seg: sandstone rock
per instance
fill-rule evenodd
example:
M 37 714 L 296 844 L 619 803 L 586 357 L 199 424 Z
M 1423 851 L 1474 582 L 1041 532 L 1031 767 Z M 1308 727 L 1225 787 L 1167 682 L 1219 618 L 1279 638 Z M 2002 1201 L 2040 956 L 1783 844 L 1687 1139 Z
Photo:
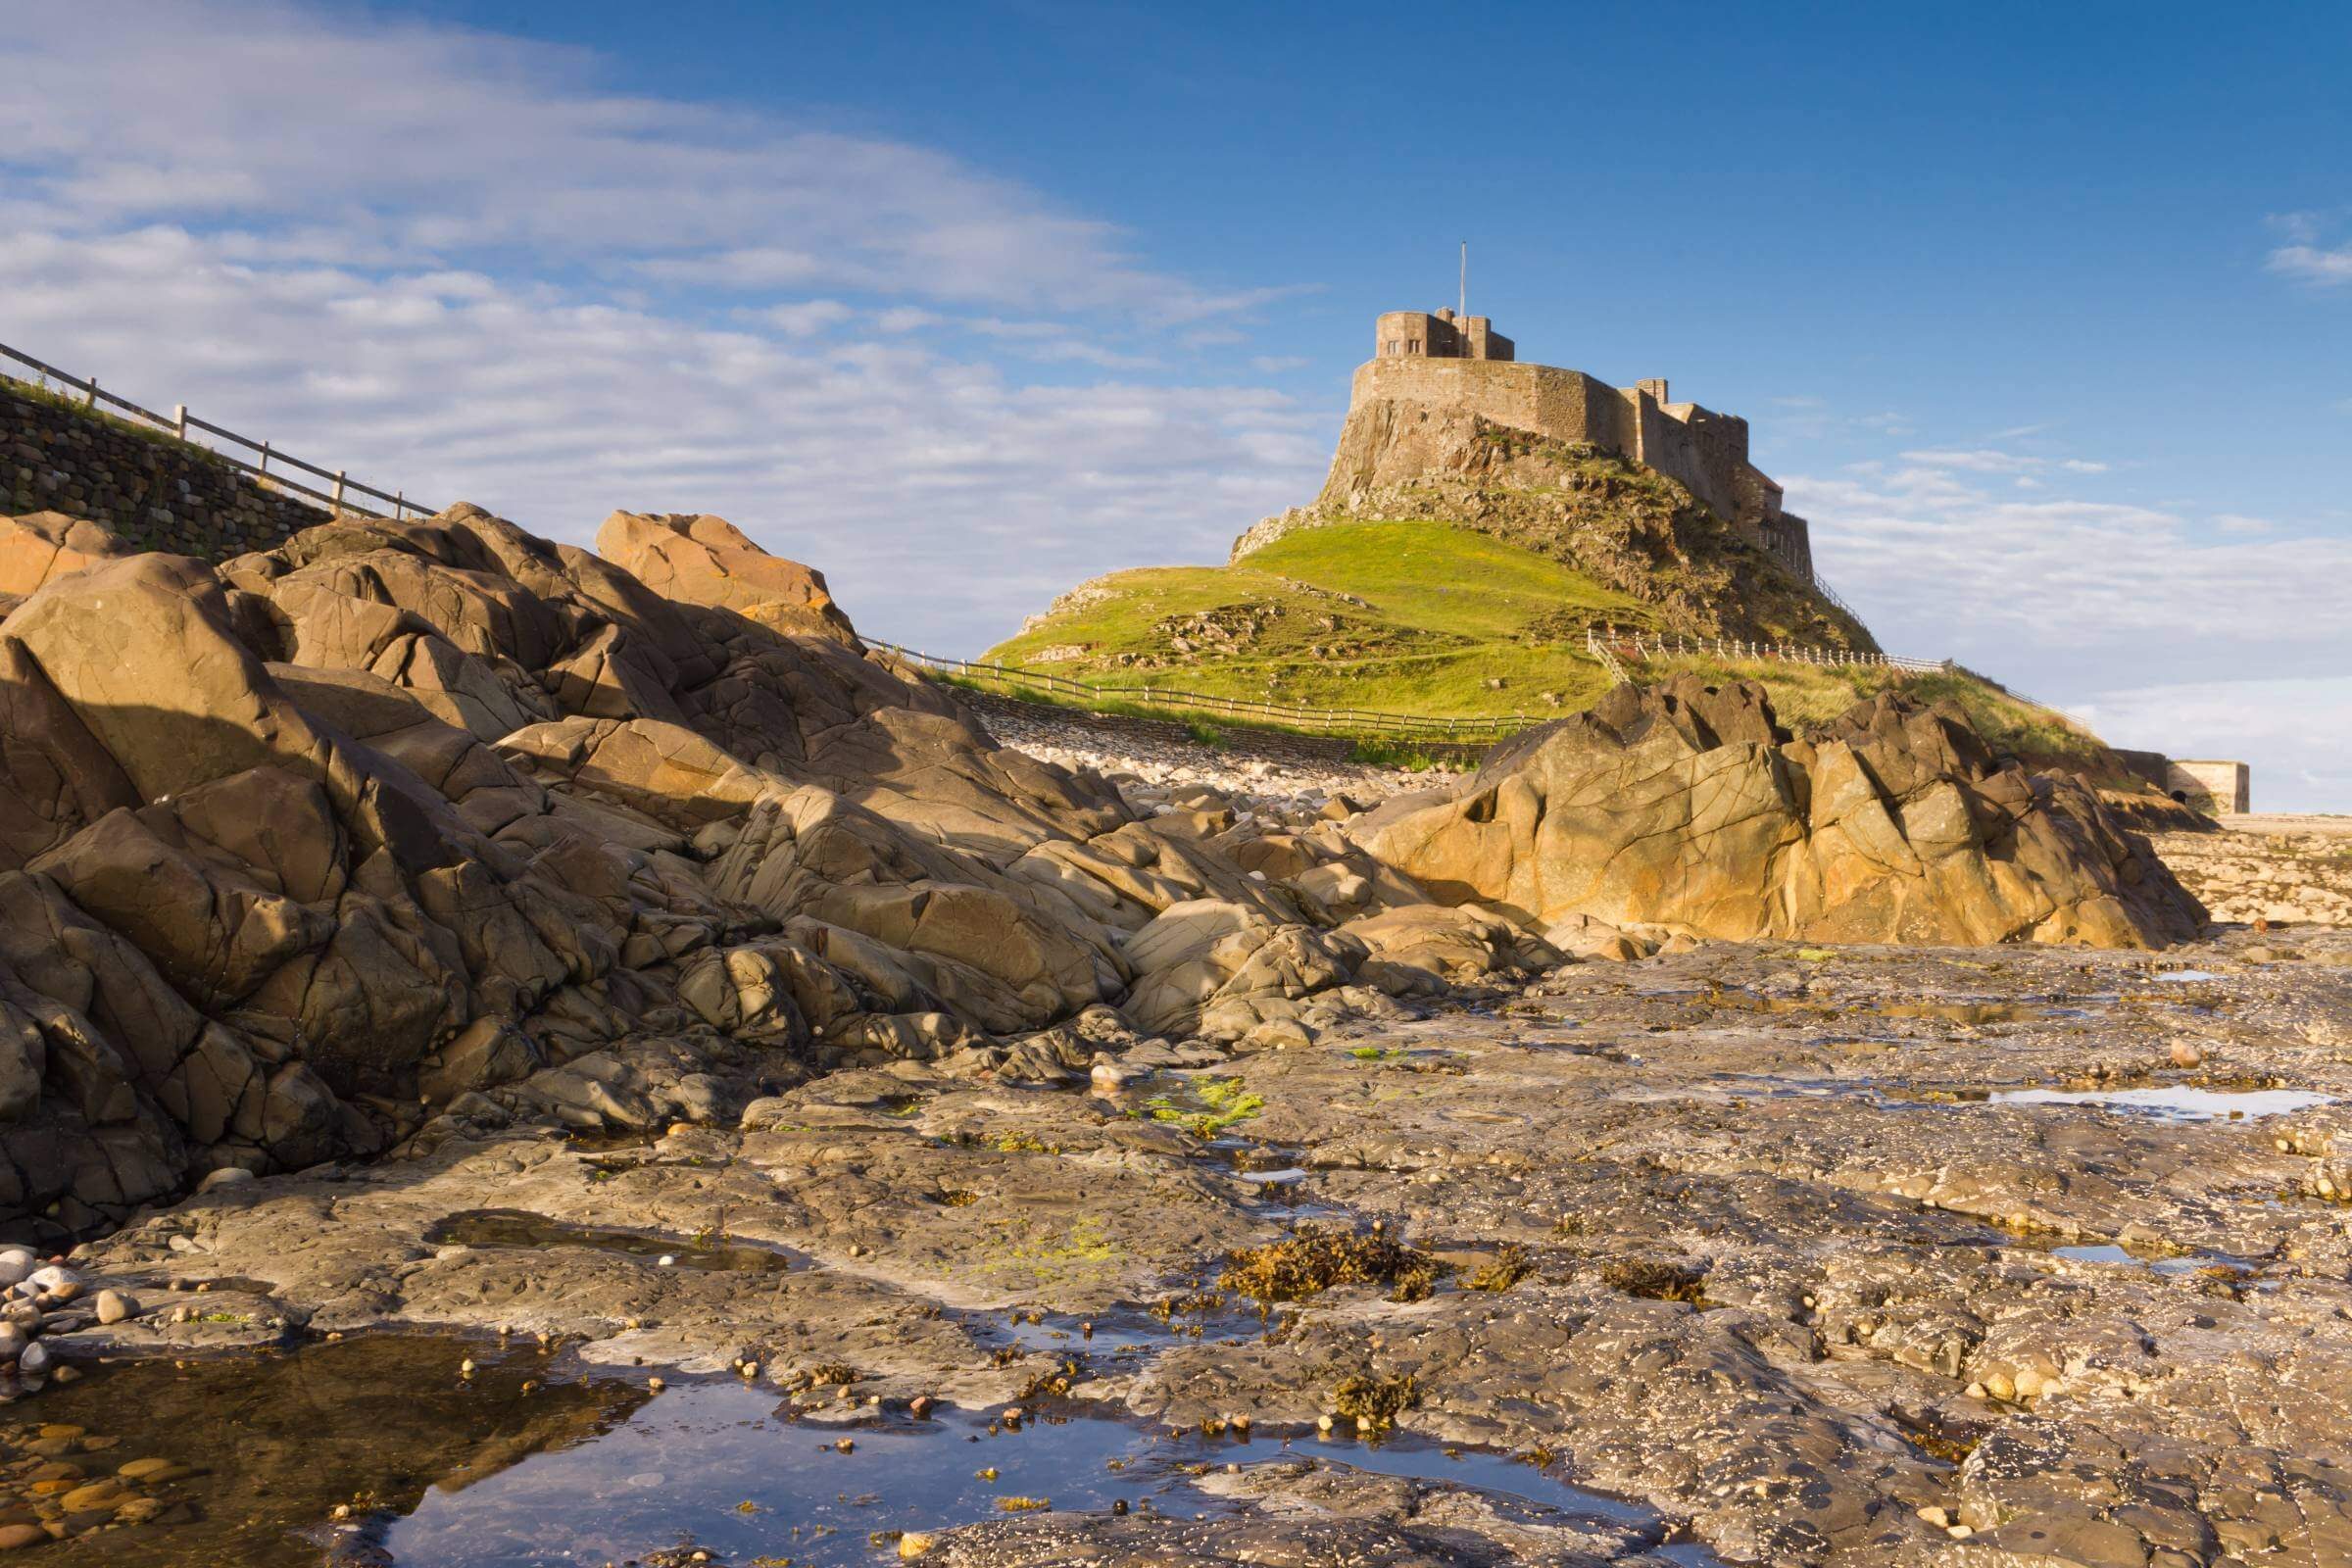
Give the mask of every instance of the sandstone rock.
M 1359 979 L 1393 995 L 1440 991 L 1454 983 L 1474 983 L 1494 979 L 1525 980 L 1558 964 L 1564 956 L 1544 939 L 1478 906 L 1406 906 L 1346 923 L 1338 931 L 1363 943 L 1370 956 L 1359 971 Z
M 1732 940 L 1771 937 L 1832 941 L 1988 943 L 2022 939 L 2142 948 L 2193 937 L 2204 913 L 2136 838 L 2111 823 L 2091 791 L 2077 782 L 1996 763 L 1954 708 L 1919 708 L 1889 694 L 1858 706 L 1810 743 L 1780 729 L 1761 686 L 1708 687 L 1688 675 L 1665 687 L 1618 687 L 1592 712 L 1539 728 L 1505 745 L 1448 801 L 1427 808 L 1400 801 L 1349 825 L 1360 842 L 1442 899 L 1478 901 L 1548 926 L 1573 915 Z
M 1548 927 L 1544 933 L 1544 940 L 1564 954 L 1578 958 L 1619 962 L 1631 961 L 1650 955 L 1654 946 L 1608 923 L 1584 914 L 1572 914 Z
M 104 561 L 133 554 L 133 548 L 100 523 L 51 511 L 0 517 L 0 595 L 28 596 L 55 578 Z
M 1198 1032 L 1211 1038 L 1238 1038 L 1267 1019 L 1289 1015 L 1282 1005 L 1351 979 L 1366 955 L 1363 942 L 1343 932 L 1324 932 L 1302 924 L 1275 925 L 1246 906 L 1213 901 L 1191 901 L 1170 906 L 1128 942 L 1126 956 L 1138 977 L 1124 1009 L 1145 1029 L 1173 1036 Z
M 831 599 L 821 571 L 767 553 L 726 520 L 710 514 L 640 514 L 615 511 L 604 523 L 597 536 L 597 551 L 666 598 L 734 611 L 785 633 L 818 636 L 855 644 L 857 637 L 848 617 Z

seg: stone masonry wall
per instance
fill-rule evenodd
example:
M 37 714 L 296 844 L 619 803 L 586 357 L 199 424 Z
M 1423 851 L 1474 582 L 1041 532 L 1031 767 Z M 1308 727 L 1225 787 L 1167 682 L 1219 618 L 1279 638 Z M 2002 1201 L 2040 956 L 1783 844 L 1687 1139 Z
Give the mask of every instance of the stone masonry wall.
M 37 395 L 0 378 L 0 494 L 10 514 L 51 510 L 100 522 L 139 549 L 194 556 L 215 562 L 279 543 L 293 533 L 330 519 L 327 511 L 276 493 L 198 447 Z

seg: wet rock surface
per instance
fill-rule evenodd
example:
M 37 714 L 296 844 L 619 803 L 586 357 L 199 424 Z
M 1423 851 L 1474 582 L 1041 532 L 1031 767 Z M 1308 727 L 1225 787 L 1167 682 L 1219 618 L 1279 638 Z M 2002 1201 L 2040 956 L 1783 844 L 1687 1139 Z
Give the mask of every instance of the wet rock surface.
M 143 1303 L 136 1317 L 54 1338 L 98 1387 L 211 1348 L 453 1331 L 530 1356 L 549 1336 L 549 1390 L 617 1379 L 674 1420 L 664 1474 L 750 1416 L 783 1454 L 846 1467 L 824 1501 L 685 1490 L 629 1503 L 596 1548 L 615 1561 L 692 1538 L 726 1560 L 871 1561 L 907 1530 L 924 1560 L 976 1563 L 1773 1561 L 1790 1563 L 2332 1563 L 2352 1537 L 2352 933 L 2230 934 L 2164 958 L 2012 948 L 1929 950 L 1713 945 L 1626 964 L 1592 963 L 1322 1029 L 1306 1044 L 1129 1051 L 1135 1069 L 1108 1089 L 911 1062 L 829 1075 L 757 1102 L 737 1130 L 680 1125 L 634 1142 L 514 1127 L 379 1162 L 224 1185 L 83 1249 L 74 1267 Z M 441 1487 L 404 1538 L 399 1498 L 368 1538 L 403 1563 L 523 1561 L 464 1544 L 509 1539 L 551 1506 L 540 1467 L 605 1465 L 596 1437 L 530 1448 L 503 1486 Z M 1326 1233 L 1356 1238 L 1355 1267 L 1253 1300 L 1250 1250 Z M 948 1447 L 1002 1483 L 972 1494 L 908 1496 Z M 279 1523 L 317 1529 L 340 1502 L 313 1490 Z M 706 1266 L 717 1250 L 755 1250 L 773 1264 Z M 1036 1461 L 1000 1459 L 1055 1423 Z M 2106 1100 L 2001 1099 L 2035 1089 Z

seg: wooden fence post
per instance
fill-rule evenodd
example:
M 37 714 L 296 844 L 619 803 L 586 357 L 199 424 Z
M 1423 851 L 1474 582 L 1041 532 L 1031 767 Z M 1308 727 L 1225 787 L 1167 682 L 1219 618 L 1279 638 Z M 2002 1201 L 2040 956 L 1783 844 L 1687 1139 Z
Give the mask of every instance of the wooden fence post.
M 335 476 L 332 498 L 333 514 L 338 518 L 342 515 L 346 481 L 346 470 L 338 469 Z
M 83 402 L 85 407 L 94 409 L 97 400 L 98 384 L 96 377 L 92 376 L 87 380 Z
M 174 431 L 176 438 L 183 441 L 187 440 L 187 409 L 185 404 L 177 404 L 174 410 Z
M 260 444 L 260 460 L 256 473 L 267 476 L 270 445 L 267 439 Z

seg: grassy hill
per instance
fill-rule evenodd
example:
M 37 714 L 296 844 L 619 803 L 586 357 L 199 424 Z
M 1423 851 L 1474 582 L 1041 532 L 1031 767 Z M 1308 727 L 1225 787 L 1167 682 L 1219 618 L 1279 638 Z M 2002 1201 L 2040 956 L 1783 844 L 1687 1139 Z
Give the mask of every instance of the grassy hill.
M 1120 572 L 1084 584 L 986 658 L 1107 684 L 1176 686 L 1210 694 L 1319 706 L 1375 708 L 1462 716 L 1536 711 L 1552 690 L 1566 709 L 1581 708 L 1603 687 L 1600 670 L 1583 650 L 1588 621 L 1651 625 L 1649 608 L 1549 559 L 1476 533 L 1434 522 L 1370 522 L 1320 527 L 1289 535 L 1226 567 L 1156 567 Z
M 1436 521 L 1339 521 L 1286 533 L 1224 567 L 1155 567 L 1113 573 L 1070 592 L 984 659 L 1138 695 L 1122 706 L 1180 710 L 1180 705 L 1141 702 L 1146 686 L 1217 696 L 1464 717 L 1573 712 L 1591 705 L 1610 679 L 1585 648 L 1590 623 L 1659 631 L 1669 611 L 1599 583 L 1556 559 L 1475 530 Z M 1865 695 L 1892 686 L 1960 703 L 1987 737 L 2034 761 L 2106 771 L 2096 738 L 1966 673 L 1910 674 L 1883 667 L 1819 667 L 1777 662 L 1660 660 L 1637 673 L 1659 675 L 1693 667 L 1712 678 L 1761 680 L 1792 727 L 1825 720 Z

